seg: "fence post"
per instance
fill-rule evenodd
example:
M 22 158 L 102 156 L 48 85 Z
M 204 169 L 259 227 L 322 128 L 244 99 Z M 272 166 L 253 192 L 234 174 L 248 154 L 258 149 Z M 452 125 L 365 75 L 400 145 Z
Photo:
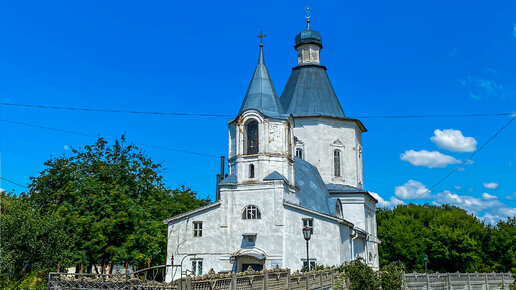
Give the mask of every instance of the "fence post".
M 320 282 L 320 289 L 323 289 L 323 282 L 322 271 L 320 271 L 319 276 L 320 280 L 319 278 Z
M 471 273 L 466 274 L 468 275 L 468 290 L 471 290 L 471 281 L 470 277 Z
M 305 272 L 305 278 L 306 276 L 305 282 L 306 290 L 310 290 L 310 286 L 309 277 L 308 273 L 310 272 Z
M 429 275 L 430 274 L 426 273 L 426 290 L 430 290 L 430 284 Z
M 505 283 L 504 279 L 505 273 L 502 273 L 502 289 L 505 289 Z
M 265 270 L 264 277 L 263 288 L 264 290 L 268 290 L 269 288 L 269 277 L 268 272 L 269 271 Z
M 236 274 L 234 271 L 232 274 L 231 280 L 231 284 L 230 289 L 232 290 L 236 290 L 237 288 L 237 283 Z
M 187 278 L 186 276 L 186 290 L 191 290 L 192 288 L 192 278 L 188 276 Z
M 289 272 L 287 274 L 287 290 L 291 290 L 291 278 L 290 269 Z
M 332 270 L 331 275 L 331 281 L 332 289 L 336 288 L 335 287 L 335 270 Z
M 485 274 L 485 282 L 486 290 L 489 290 L 489 286 L 488 281 L 487 273 L 483 273 Z
M 452 289 L 451 284 L 451 280 L 450 273 L 447 273 L 448 290 L 451 290 Z

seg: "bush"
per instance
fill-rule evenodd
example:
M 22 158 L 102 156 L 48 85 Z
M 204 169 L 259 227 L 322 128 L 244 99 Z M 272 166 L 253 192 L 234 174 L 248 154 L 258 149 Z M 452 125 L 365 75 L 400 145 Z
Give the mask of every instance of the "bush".
M 349 264 L 342 266 L 344 272 L 340 279 L 347 279 L 349 282 L 350 289 L 357 290 L 375 290 L 380 289 L 381 282 L 379 277 L 377 273 L 373 271 L 373 269 L 365 264 L 363 258 L 358 258 Z M 343 284 L 341 280 L 338 284 L 336 288 L 337 289 Z
M 381 285 L 383 290 L 401 290 L 403 286 L 403 274 L 405 270 L 405 267 L 403 263 L 399 261 L 395 262 L 392 262 L 384 267 L 383 267 L 380 275 Z

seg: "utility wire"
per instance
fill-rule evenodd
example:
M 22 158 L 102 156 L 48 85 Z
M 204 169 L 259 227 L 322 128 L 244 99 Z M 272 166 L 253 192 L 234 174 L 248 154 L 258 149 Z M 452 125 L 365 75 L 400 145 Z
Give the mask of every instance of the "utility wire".
M 230 114 L 218 114 L 196 113 L 167 112 L 147 111 L 124 110 L 110 109 L 102 109 L 86 108 L 70 107 L 50 106 L 26 104 L 20 104 L 0 102 L 0 105 L 5 106 L 30 108 L 47 109 L 61 110 L 80 111 L 93 112 L 116 113 L 141 114 L 151 115 L 174 116 L 189 116 L 212 117 L 230 117 L 235 116 Z M 418 115 L 392 115 L 348 116 L 349 118 L 372 119 L 391 119 L 414 118 L 440 118 L 463 117 L 476 117 L 499 116 L 506 116 L 513 115 L 516 113 L 479 113 L 475 114 L 440 114 Z
M 28 189 L 29 189 L 28 187 L 21 184 L 8 179 L 3 177 L 0 177 L 0 179 L 15 185 L 21 187 Z
M 41 105 L 21 104 L 16 104 L 10 103 L 0 102 L 0 105 L 6 106 L 10 106 L 31 108 L 48 109 L 62 110 L 81 111 L 94 112 L 117 113 L 142 114 L 159 115 L 187 116 L 215 117 L 230 117 L 233 115 L 217 114 L 190 113 L 170 112 L 166 112 L 144 111 L 124 110 L 108 109 L 100 109 L 84 108 L 70 107 L 48 106 Z
M 481 151 L 485 146 L 495 138 L 507 127 L 516 119 L 516 115 L 512 118 L 503 126 L 489 139 L 485 142 L 466 159 L 446 175 L 429 188 L 425 191 L 413 199 L 408 202 L 410 203 L 418 199 L 425 194 L 432 192 L 433 189 L 440 184 L 455 172 L 463 165 L 467 163 L 467 162 L 471 160 L 471 158 Z
M 28 123 L 13 121 L 2 119 L 0 119 L 0 122 L 2 122 L 19 125 L 31 127 L 48 130 L 58 132 L 77 135 L 89 137 L 98 138 L 98 136 L 93 135 L 84 133 L 54 128 L 37 125 Z M 165 146 L 149 144 L 145 143 L 133 142 L 135 144 L 143 146 L 156 148 L 166 150 L 191 154 L 216 158 L 220 158 L 220 156 L 204 153 L 185 150 L 181 149 L 173 148 Z

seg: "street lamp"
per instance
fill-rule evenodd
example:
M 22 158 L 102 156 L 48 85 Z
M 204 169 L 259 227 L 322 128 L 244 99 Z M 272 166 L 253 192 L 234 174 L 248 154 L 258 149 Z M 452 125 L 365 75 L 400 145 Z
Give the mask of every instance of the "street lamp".
M 302 230 L 304 238 L 306 241 L 307 262 L 307 267 L 308 271 L 310 271 L 310 267 L 309 252 L 309 241 L 311 237 L 312 231 L 311 227 L 305 226 Z

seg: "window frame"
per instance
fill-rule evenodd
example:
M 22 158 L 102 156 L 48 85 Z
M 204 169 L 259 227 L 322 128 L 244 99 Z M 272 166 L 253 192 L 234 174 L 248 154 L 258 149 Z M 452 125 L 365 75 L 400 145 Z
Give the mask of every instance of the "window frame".
M 254 179 L 255 177 L 255 168 L 254 164 L 250 164 L 249 166 L 249 170 L 248 175 L 249 175 L 249 179 Z
M 302 151 L 305 151 L 301 148 L 296 148 L 295 151 L 295 156 L 300 159 L 304 160 L 304 152 Z
M 341 167 L 342 167 L 341 163 L 342 157 L 342 151 L 339 149 L 334 149 L 333 152 L 333 160 L 334 170 L 333 168 L 334 177 L 342 177 Z
M 245 220 L 256 220 L 261 219 L 261 213 L 258 207 L 254 205 L 246 205 L 248 206 L 244 207 L 242 214 L 242 219 Z
M 259 122 L 255 119 L 250 119 L 245 125 L 246 140 L 245 145 L 245 155 L 251 155 L 258 154 L 259 150 Z M 255 146 L 252 147 L 250 146 L 252 141 L 255 141 Z M 249 130 L 252 128 L 254 130 Z M 251 150 L 249 149 L 254 148 Z
M 313 228 L 314 230 L 314 226 L 313 223 L 314 219 L 312 218 L 302 218 L 302 228 L 309 227 L 310 229 L 311 235 L 315 234 L 314 233 Z
M 203 222 L 201 221 L 194 221 L 192 222 L 193 228 L 193 236 L 194 238 L 198 238 L 204 236 L 202 235 L 203 227 Z
M 191 269 L 193 275 L 196 276 L 201 276 L 203 271 L 203 259 L 197 258 L 195 259 L 191 259 L 192 268 Z

